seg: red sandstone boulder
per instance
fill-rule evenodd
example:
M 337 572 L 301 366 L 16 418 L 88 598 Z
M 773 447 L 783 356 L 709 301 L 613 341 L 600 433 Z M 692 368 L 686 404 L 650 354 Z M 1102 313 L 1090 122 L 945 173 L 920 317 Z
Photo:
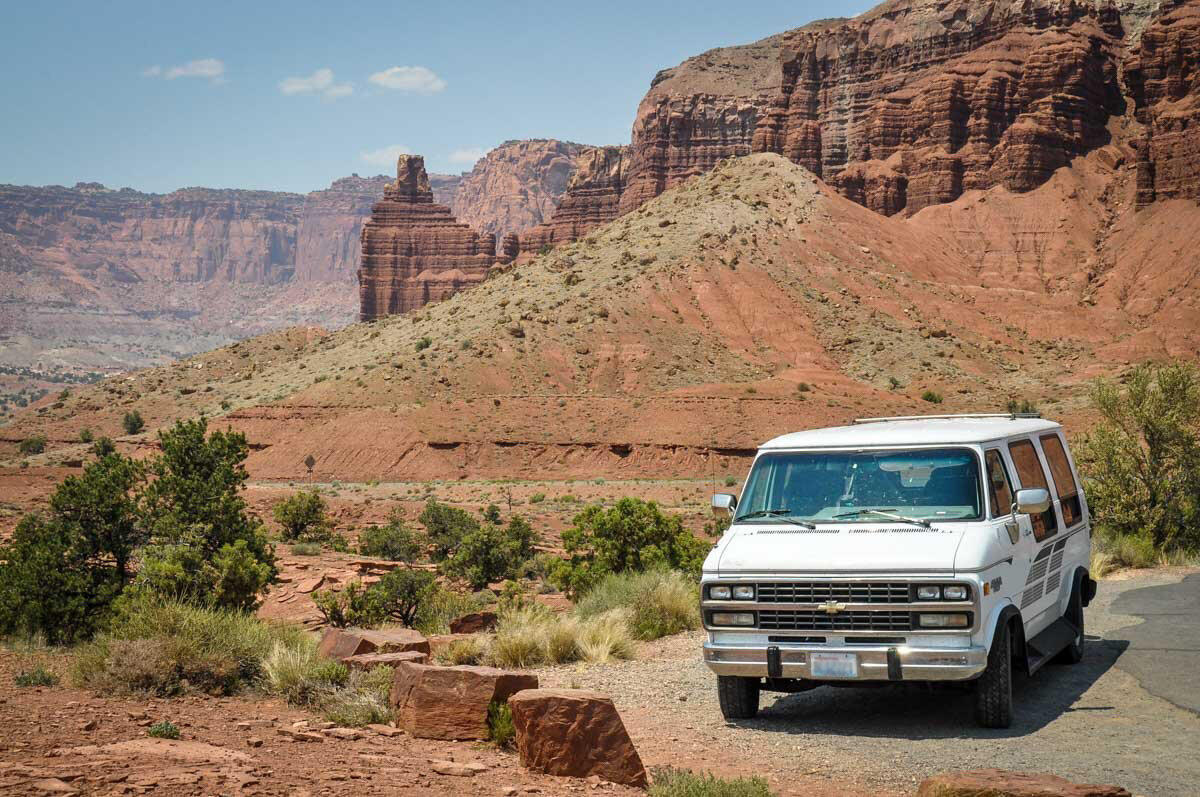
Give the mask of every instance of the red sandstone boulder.
M 498 619 L 496 612 L 483 611 L 465 615 L 450 622 L 449 627 L 452 634 L 473 634 L 493 630 L 496 626 Z
M 922 781 L 916 797 L 1130 797 L 1130 792 L 1118 786 L 1077 784 L 1051 774 L 1014 772 L 996 769 L 984 769 L 940 774 Z
M 369 670 L 379 666 L 387 666 L 394 669 L 404 662 L 423 664 L 428 663 L 429 657 L 426 653 L 416 650 L 410 650 L 401 652 L 387 653 L 370 653 L 351 656 L 343 659 L 342 663 L 352 670 Z
M 504 671 L 490 667 L 470 666 L 442 667 L 404 662 L 396 667 L 390 698 L 397 726 L 418 738 L 466 740 L 471 739 L 486 739 L 488 735 L 487 713 L 490 702 L 503 702 L 518 692 L 537 688 L 538 680 L 536 675 Z
M 428 640 L 418 632 L 408 629 L 385 630 L 342 629 L 327 627 L 318 647 L 318 655 L 340 661 L 363 654 L 380 653 L 396 653 L 410 651 L 417 651 L 428 656 L 431 652 Z
M 586 777 L 595 776 L 611 782 L 638 787 L 647 786 L 646 770 L 611 699 L 596 692 L 571 689 L 534 689 L 516 693 L 509 700 L 516 736 L 516 742 L 522 763 L 531 770 L 559 776 Z

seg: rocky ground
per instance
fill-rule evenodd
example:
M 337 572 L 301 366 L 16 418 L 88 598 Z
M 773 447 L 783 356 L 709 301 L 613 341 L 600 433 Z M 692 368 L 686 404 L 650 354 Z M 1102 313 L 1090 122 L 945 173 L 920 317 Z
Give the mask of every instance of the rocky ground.
M 727 775 L 762 774 L 783 797 L 850 795 L 910 795 L 923 777 L 946 770 L 987 767 L 1053 772 L 1078 781 L 1120 783 L 1136 795 L 1193 794 L 1200 770 L 1194 756 L 1181 754 L 1200 743 L 1200 718 L 1144 691 L 1119 665 L 1124 628 L 1140 620 L 1111 611 L 1114 599 L 1137 588 L 1178 581 L 1186 571 L 1165 570 L 1120 575 L 1106 580 L 1088 614 L 1089 648 L 1084 662 L 1076 667 L 1053 666 L 1016 684 L 1017 720 L 1009 731 L 986 731 L 975 728 L 967 695 L 918 689 L 823 689 L 795 696 L 765 697 L 761 718 L 735 724 L 723 722 L 716 704 L 713 677 L 698 660 L 701 633 L 685 634 L 639 646 L 638 659 L 620 664 L 552 667 L 537 670 L 542 686 L 593 688 L 612 696 L 647 766 L 677 766 Z M 0 790 L 6 793 L 316 795 L 344 793 L 446 795 L 635 793 L 612 785 L 534 775 L 522 770 L 515 756 L 482 744 L 414 740 L 403 734 L 328 732 L 313 717 L 273 699 L 190 697 L 170 700 L 93 694 L 67 686 L 16 688 L 13 674 L 38 662 L 65 675 L 70 666 L 66 654 L 9 650 L 0 656 Z M 167 718 L 182 729 L 180 743 L 148 739 L 145 728 Z M 306 722 L 318 740 L 298 742 L 292 728 Z

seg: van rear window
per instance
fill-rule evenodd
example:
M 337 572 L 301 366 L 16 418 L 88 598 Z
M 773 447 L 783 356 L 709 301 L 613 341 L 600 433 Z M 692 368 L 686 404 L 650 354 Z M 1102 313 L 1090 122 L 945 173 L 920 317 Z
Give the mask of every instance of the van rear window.
M 1057 434 L 1049 434 L 1039 437 L 1054 482 L 1057 495 L 1060 500 L 1064 523 L 1069 528 L 1082 520 L 1082 511 L 1078 488 L 1061 439 Z
M 1041 488 L 1049 490 L 1047 479 L 1033 443 L 1029 440 L 1018 440 L 1009 444 L 1010 453 L 1022 488 Z M 1038 516 L 1031 517 L 1035 539 L 1039 542 L 1052 536 L 1057 532 L 1057 521 L 1053 503 L 1045 512 Z

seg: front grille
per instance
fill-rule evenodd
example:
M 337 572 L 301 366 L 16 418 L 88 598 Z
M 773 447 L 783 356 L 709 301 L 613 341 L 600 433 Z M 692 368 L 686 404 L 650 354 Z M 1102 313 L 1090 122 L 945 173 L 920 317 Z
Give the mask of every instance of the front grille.
M 831 601 L 846 603 L 883 604 L 896 603 L 909 603 L 909 584 L 905 582 L 776 582 L 757 584 L 757 603 L 784 603 L 821 604 Z
M 758 625 L 759 629 L 815 631 L 910 631 L 912 624 L 910 612 L 866 610 L 842 611 L 832 615 L 820 610 L 800 610 L 796 611 L 774 610 L 759 610 L 758 615 Z

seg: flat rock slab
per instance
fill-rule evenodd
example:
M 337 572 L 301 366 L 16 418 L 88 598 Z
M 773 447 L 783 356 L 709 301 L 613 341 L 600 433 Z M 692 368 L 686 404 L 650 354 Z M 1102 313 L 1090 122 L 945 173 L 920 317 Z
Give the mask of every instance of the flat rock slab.
M 532 770 L 558 776 L 583 777 L 595 776 L 610 782 L 636 787 L 647 786 L 646 770 L 611 699 L 597 692 L 572 689 L 531 689 L 514 694 L 508 701 L 516 734 L 516 743 L 522 764 Z
M 410 629 L 382 630 L 370 630 L 350 628 L 342 629 L 330 627 L 325 630 L 318 647 L 318 655 L 340 661 L 353 656 L 376 653 L 391 653 L 417 651 L 428 656 L 431 652 L 428 640 L 418 632 Z
M 1130 792 L 1121 787 L 1109 785 L 1077 784 L 1052 774 L 1015 772 L 996 769 L 984 769 L 939 774 L 923 781 L 918 789 L 917 797 L 1130 797 Z
M 404 662 L 423 664 L 428 663 L 429 656 L 425 653 L 414 650 L 394 653 L 370 653 L 351 656 L 343 659 L 342 663 L 353 670 L 369 670 L 379 666 L 385 666 L 393 668 Z
M 502 702 L 522 690 L 537 689 L 537 676 L 525 673 L 510 672 L 490 667 L 470 666 L 445 667 L 403 662 L 396 667 L 390 698 L 397 726 L 415 737 L 454 740 L 480 740 L 488 738 L 487 710 L 491 702 Z
M 90 756 L 106 756 L 139 758 L 156 757 L 179 761 L 199 763 L 246 763 L 252 761 L 251 757 L 243 753 L 197 741 L 145 738 L 103 745 L 90 745 L 67 749 L 72 753 Z

